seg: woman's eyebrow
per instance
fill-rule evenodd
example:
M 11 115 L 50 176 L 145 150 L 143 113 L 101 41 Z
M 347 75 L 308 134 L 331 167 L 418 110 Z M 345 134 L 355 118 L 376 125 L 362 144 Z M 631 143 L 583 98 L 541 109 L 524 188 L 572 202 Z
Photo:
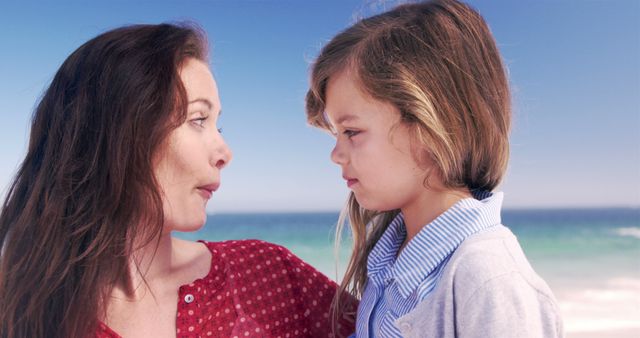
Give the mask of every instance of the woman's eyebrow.
M 212 110 L 213 106 L 212 102 L 207 99 L 203 98 L 198 98 L 188 102 L 189 105 L 200 102 L 205 104 L 208 108 L 210 110 Z

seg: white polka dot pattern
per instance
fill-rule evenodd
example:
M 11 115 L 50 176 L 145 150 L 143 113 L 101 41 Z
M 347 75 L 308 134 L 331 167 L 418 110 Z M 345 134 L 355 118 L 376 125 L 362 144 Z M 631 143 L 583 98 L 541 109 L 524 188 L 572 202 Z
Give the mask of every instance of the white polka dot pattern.
M 329 310 L 337 285 L 326 277 L 281 246 L 257 240 L 205 242 L 213 257 L 209 274 L 205 277 L 179 288 L 179 300 L 176 318 L 176 337 L 332 337 Z M 345 321 L 338 336 L 347 336 L 354 331 L 352 321 Z M 119 337 L 105 325 L 99 337 Z

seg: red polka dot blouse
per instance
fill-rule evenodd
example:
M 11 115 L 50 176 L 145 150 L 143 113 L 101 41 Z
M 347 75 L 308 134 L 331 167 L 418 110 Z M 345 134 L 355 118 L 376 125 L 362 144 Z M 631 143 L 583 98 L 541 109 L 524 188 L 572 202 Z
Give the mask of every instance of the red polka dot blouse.
M 205 242 L 213 257 L 209 274 L 205 277 L 179 288 L 179 301 L 177 306 L 176 337 L 332 337 L 331 323 L 329 310 L 337 285 L 325 276 L 281 246 L 257 240 L 245 240 L 243 241 Z M 342 318 L 337 336 L 345 337 L 354 332 L 354 318 Z M 120 336 L 104 324 L 100 324 L 97 334 L 97 338 L 115 338 Z

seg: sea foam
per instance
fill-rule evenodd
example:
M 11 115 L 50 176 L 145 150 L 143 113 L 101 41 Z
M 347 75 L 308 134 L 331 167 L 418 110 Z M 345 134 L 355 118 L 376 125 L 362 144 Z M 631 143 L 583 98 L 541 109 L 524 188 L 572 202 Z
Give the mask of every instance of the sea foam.
M 640 228 L 636 227 L 621 227 L 623 228 L 618 228 L 614 229 L 614 231 L 617 235 L 625 237 L 633 237 L 639 239 L 640 239 Z

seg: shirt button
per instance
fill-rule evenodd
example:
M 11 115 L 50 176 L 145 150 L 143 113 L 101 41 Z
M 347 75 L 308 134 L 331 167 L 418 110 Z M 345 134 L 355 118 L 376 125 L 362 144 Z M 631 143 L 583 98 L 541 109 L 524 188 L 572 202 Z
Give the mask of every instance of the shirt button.
M 192 294 L 187 294 L 186 296 L 185 294 L 184 301 L 188 304 L 193 302 L 195 298 L 194 297 Z
M 404 322 L 400 324 L 400 326 L 401 330 L 407 332 L 411 330 L 411 324 L 407 322 Z

